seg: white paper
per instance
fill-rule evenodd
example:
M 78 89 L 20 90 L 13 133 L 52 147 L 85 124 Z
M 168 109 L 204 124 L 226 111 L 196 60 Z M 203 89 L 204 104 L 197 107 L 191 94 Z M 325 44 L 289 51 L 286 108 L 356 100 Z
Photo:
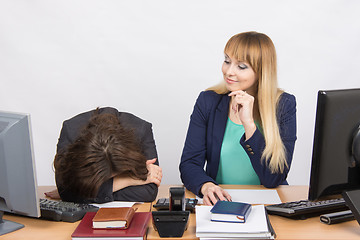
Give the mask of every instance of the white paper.
M 242 202 L 252 204 L 277 204 L 281 203 L 280 197 L 279 196 L 276 190 L 272 189 L 223 189 L 225 190 L 231 195 L 232 199 L 232 201 L 237 202 Z M 199 204 L 203 204 L 203 200 L 197 197 L 199 202 L 197 203 Z
M 241 202 L 252 204 L 277 204 L 281 203 L 281 201 L 277 192 L 277 190 L 271 189 L 225 189 L 232 197 L 232 201 Z
M 101 204 L 96 204 L 92 203 L 91 205 L 93 205 L 100 208 L 104 208 L 117 207 L 131 207 L 136 203 L 140 203 L 138 202 L 133 202 L 117 201 L 111 201 L 113 202 L 109 202 Z
M 196 237 L 231 237 L 250 236 L 248 235 L 257 236 L 262 236 L 266 238 L 271 236 L 268 230 L 268 226 L 266 218 L 264 205 L 257 205 L 252 207 L 252 209 L 245 223 L 214 222 L 210 220 L 211 216 L 211 211 L 212 206 L 196 206 Z

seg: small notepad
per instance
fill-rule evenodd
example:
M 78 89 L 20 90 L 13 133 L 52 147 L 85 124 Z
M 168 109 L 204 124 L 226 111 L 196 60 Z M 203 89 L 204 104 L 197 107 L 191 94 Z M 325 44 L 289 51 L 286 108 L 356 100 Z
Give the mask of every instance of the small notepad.
M 240 202 L 218 201 L 216 203 L 210 211 L 211 211 L 211 221 L 230 222 L 232 222 L 245 223 L 248 215 L 250 214 L 251 210 L 251 204 L 244 203 Z
M 127 229 L 135 213 L 135 210 L 131 207 L 121 207 L 117 208 L 100 208 L 92 220 L 94 229 L 103 229 L 116 228 Z

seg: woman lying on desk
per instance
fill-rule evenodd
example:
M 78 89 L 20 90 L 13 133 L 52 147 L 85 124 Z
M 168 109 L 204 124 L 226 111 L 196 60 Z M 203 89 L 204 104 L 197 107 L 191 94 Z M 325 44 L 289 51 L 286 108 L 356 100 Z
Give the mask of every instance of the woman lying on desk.
M 156 148 L 153 136 L 151 124 L 131 114 L 118 111 L 112 108 L 104 108 L 80 114 L 64 122 L 57 146 L 57 153 L 54 161 L 56 181 L 58 192 L 62 200 L 67 201 L 85 203 L 95 202 L 100 203 L 116 200 L 150 202 L 155 200 L 162 177 L 162 170 L 158 165 Z M 56 197 L 56 191 L 46 193 L 51 197 Z
M 224 50 L 225 58 L 222 68 L 224 81 L 218 85 L 201 92 L 197 100 L 192 114 L 180 164 L 181 179 L 186 187 L 195 194 L 203 198 L 205 204 L 210 205 L 215 203 L 218 199 L 231 201 L 231 196 L 217 184 L 262 185 L 271 188 L 276 187 L 281 184 L 287 184 L 286 179 L 291 163 L 296 137 L 296 101 L 294 96 L 280 90 L 277 85 L 275 48 L 270 38 L 264 34 L 255 32 L 245 32 L 233 36 L 227 43 Z M 206 161 L 206 171 L 203 170 Z

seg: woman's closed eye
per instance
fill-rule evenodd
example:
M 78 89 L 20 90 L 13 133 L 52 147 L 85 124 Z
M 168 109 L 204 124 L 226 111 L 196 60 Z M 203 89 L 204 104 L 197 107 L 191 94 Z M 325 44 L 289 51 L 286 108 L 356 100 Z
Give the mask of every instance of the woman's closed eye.
M 249 67 L 247 65 L 243 64 L 239 64 L 238 67 L 242 70 L 246 69 Z

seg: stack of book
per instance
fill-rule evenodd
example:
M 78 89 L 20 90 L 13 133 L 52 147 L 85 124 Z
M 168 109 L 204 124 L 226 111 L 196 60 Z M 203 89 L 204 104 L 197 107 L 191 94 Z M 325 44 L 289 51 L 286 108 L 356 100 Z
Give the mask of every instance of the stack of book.
M 212 216 L 211 209 L 214 207 L 210 206 L 196 206 L 196 236 L 200 238 L 201 240 L 206 239 L 225 239 L 229 240 L 234 239 L 274 239 L 275 235 L 269 222 L 265 210 L 264 205 L 257 205 L 251 207 L 251 214 L 245 215 L 246 221 L 242 223 L 238 222 L 231 222 L 215 221 L 211 220 Z
M 73 240 L 87 240 L 94 239 L 98 240 L 121 239 L 126 239 L 141 240 L 146 238 L 145 234 L 147 230 L 149 221 L 151 217 L 151 212 L 139 212 L 129 211 L 129 209 L 121 209 L 121 214 L 115 214 L 113 213 L 119 211 L 119 209 L 104 209 L 104 211 L 100 211 L 104 208 L 100 208 L 98 213 L 94 212 L 90 212 L 86 213 L 84 217 L 79 224 L 71 236 Z

